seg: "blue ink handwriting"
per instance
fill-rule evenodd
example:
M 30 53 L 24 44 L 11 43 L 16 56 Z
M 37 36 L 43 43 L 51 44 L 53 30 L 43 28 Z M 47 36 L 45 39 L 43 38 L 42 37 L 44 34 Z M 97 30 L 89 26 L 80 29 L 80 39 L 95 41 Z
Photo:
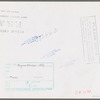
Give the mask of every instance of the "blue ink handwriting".
M 51 32 L 51 31 L 45 33 L 38 36 L 33 36 L 35 37 L 30 38 L 21 44 L 21 45 L 30 44 L 34 42 L 38 42 L 42 40 L 44 38 L 46 38 L 51 35 L 57 32 L 57 29 L 55 27 L 54 31 Z
M 48 58 L 54 55 L 59 51 L 62 49 L 55 49 L 53 50 L 45 55 L 46 56 L 41 57 L 41 59 Z
M 36 42 L 37 39 L 41 37 L 41 35 L 37 36 L 35 36 L 27 40 L 23 43 L 21 45 L 29 44 L 35 42 Z
M 62 65 L 58 68 L 64 68 L 70 66 L 72 66 L 75 62 L 77 60 L 73 59 L 75 60 L 72 60 L 68 62 L 63 65 Z

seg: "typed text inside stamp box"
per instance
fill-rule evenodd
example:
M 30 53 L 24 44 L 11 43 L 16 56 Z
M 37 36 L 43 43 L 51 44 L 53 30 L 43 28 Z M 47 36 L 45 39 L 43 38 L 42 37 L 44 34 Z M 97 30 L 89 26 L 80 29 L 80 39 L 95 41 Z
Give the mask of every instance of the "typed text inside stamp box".
M 89 16 L 85 17 L 81 17 L 81 21 L 80 19 L 81 23 L 81 30 L 82 36 L 83 48 L 84 56 L 86 63 L 90 64 L 93 63 L 99 63 L 100 61 L 99 48 L 98 39 L 97 30 L 96 21 L 96 17 L 94 16 Z

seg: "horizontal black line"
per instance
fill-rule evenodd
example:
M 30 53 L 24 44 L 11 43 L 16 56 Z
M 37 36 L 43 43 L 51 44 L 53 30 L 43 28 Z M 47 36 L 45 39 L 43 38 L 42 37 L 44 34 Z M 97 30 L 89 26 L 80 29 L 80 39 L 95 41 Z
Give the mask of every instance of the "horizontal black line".
M 45 2 L 71 2 L 69 1 L 78 2 L 89 2 L 87 1 L 92 2 L 96 2 L 100 1 L 100 0 L 0 0 L 1 1 L 11 1 L 12 2 L 13 1 L 18 2 L 16 1 L 21 2 L 26 2 L 24 1 L 31 2 L 29 1 L 38 2 L 40 1 Z

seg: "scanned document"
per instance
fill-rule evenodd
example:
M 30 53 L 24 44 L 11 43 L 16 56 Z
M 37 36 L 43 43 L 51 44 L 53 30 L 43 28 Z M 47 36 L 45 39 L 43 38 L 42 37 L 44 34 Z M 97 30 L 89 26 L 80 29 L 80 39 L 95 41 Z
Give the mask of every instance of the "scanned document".
M 0 98 L 100 98 L 100 39 L 100 2 L 0 2 Z

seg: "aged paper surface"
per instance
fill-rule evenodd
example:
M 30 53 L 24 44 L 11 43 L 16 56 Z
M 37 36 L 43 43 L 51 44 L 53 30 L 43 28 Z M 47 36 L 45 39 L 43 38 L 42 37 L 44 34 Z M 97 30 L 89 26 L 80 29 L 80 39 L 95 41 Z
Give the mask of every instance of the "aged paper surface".
M 81 98 L 99 98 L 100 96 L 100 50 L 99 51 L 100 43 L 100 3 L 98 2 L 0 2 L 0 98 Z

